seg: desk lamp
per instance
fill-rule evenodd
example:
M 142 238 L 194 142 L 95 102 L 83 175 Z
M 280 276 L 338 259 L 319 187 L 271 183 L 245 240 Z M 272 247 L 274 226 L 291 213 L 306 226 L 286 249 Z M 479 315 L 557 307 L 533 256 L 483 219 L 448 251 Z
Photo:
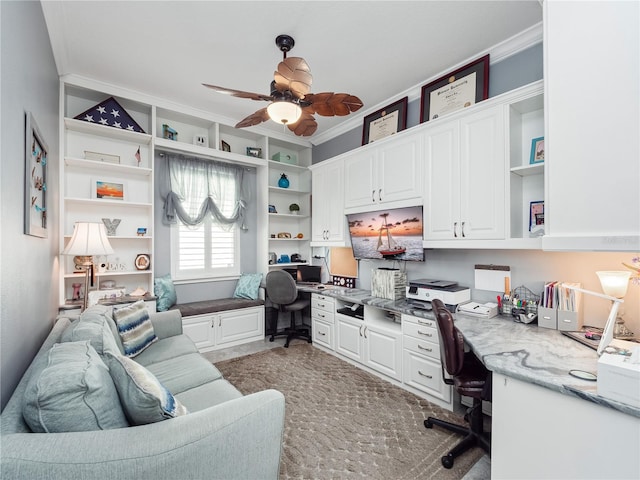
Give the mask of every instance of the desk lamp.
M 76 222 L 74 226 L 74 231 L 71 239 L 62 252 L 63 255 L 73 255 L 79 257 L 75 259 L 76 263 L 85 267 L 85 284 L 83 301 L 81 308 L 81 312 L 85 310 L 87 306 L 89 283 L 89 278 L 91 273 L 91 285 L 93 285 L 93 279 L 94 269 L 92 260 L 92 256 L 97 255 L 107 255 L 115 253 L 109 242 L 104 224 L 100 223 Z
M 620 299 L 624 298 L 626 294 L 631 273 L 627 271 L 597 271 L 596 273 L 599 277 L 603 292 L 607 295 Z M 616 317 L 614 332 L 614 337 L 628 337 L 633 334 L 625 327 L 624 322 L 620 315 Z

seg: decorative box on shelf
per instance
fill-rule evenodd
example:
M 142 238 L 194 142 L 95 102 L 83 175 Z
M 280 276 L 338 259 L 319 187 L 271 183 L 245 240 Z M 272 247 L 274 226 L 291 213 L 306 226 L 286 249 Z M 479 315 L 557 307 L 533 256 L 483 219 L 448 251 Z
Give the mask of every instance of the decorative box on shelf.
M 372 296 L 392 300 L 399 300 L 405 297 L 406 293 L 407 277 L 406 273 L 395 269 L 379 268 L 372 271 L 371 290 Z
M 281 153 L 283 152 L 278 152 L 272 156 L 272 160 L 287 164 L 296 165 L 298 164 L 296 155 L 287 154 Z

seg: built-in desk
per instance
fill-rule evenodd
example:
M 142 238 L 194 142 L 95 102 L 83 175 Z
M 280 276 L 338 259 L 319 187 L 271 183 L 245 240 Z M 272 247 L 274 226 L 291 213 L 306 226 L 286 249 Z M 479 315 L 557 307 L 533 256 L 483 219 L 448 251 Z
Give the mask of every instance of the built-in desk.
M 572 377 L 568 372 L 573 369 L 597 372 L 597 357 L 596 351 L 564 336 L 558 331 L 517 323 L 506 317 L 482 319 L 456 314 L 456 325 L 473 351 L 493 373 L 492 426 L 492 478 L 514 479 L 519 478 L 640 479 L 640 409 L 597 396 L 597 383 Z M 333 288 L 323 290 L 323 295 L 432 320 L 432 311 L 414 308 L 404 300 L 393 301 L 372 297 L 367 290 Z

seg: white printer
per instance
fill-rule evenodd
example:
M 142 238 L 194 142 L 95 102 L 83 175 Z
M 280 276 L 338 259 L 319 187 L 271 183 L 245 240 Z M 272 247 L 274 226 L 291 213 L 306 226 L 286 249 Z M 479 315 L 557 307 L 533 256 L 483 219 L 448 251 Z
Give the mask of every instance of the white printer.
M 425 308 L 430 308 L 430 305 L 427 306 L 424 302 L 430 302 L 434 299 L 438 299 L 448 306 L 453 306 L 470 301 L 470 288 L 459 286 L 457 282 L 443 280 L 423 279 L 411 280 L 406 288 L 406 297 L 413 306 Z

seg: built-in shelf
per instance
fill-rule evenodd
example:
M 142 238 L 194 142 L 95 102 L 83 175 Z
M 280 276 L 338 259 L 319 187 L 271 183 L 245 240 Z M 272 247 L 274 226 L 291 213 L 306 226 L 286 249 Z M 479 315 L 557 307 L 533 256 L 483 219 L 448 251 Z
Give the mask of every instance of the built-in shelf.
M 120 129 L 112 127 L 69 118 L 64 119 L 65 126 L 68 131 L 72 131 L 110 138 L 121 141 L 125 141 L 133 143 L 138 143 L 146 145 L 150 144 L 152 139 L 151 135 L 132 131 L 124 129 Z
M 290 164 L 285 163 L 271 160 L 268 160 L 268 165 L 270 169 L 277 170 L 282 170 L 286 172 L 293 172 L 298 173 L 303 172 L 308 170 L 308 167 Z
M 106 206 L 114 206 L 138 208 L 148 208 L 152 207 L 152 203 L 123 202 L 125 201 L 102 199 L 95 199 L 73 198 L 65 198 L 65 203 L 69 204 L 86 205 L 91 205 L 95 206 L 99 205 Z
M 292 214 L 271 213 L 269 215 L 270 217 L 285 218 L 300 219 L 309 217 L 308 215 Z
M 309 194 L 309 192 L 307 191 L 303 191 L 290 188 L 285 188 L 270 186 L 269 189 L 270 192 L 274 192 L 287 194 L 296 196 L 298 195 L 302 195 Z
M 64 161 L 66 167 L 84 168 L 96 172 L 108 172 L 114 174 L 122 174 L 131 175 L 150 176 L 153 171 L 149 168 L 138 167 L 134 166 L 117 164 L 92 160 L 70 157 L 65 157 Z
M 283 263 L 269 264 L 269 268 L 286 267 L 296 267 L 302 265 L 309 265 L 309 263 L 307 262 L 297 262 L 293 263 Z
M 534 175 L 542 175 L 544 172 L 544 163 L 539 163 L 537 164 L 528 165 L 522 166 L 514 167 L 510 169 L 511 173 L 524 177 Z
M 104 277 L 109 276 L 119 276 L 142 275 L 148 275 L 153 272 L 150 270 L 142 270 L 140 271 L 116 271 L 96 272 L 96 278 Z M 64 274 L 64 278 L 77 278 L 81 279 L 85 277 L 85 272 L 75 272 L 71 273 Z

